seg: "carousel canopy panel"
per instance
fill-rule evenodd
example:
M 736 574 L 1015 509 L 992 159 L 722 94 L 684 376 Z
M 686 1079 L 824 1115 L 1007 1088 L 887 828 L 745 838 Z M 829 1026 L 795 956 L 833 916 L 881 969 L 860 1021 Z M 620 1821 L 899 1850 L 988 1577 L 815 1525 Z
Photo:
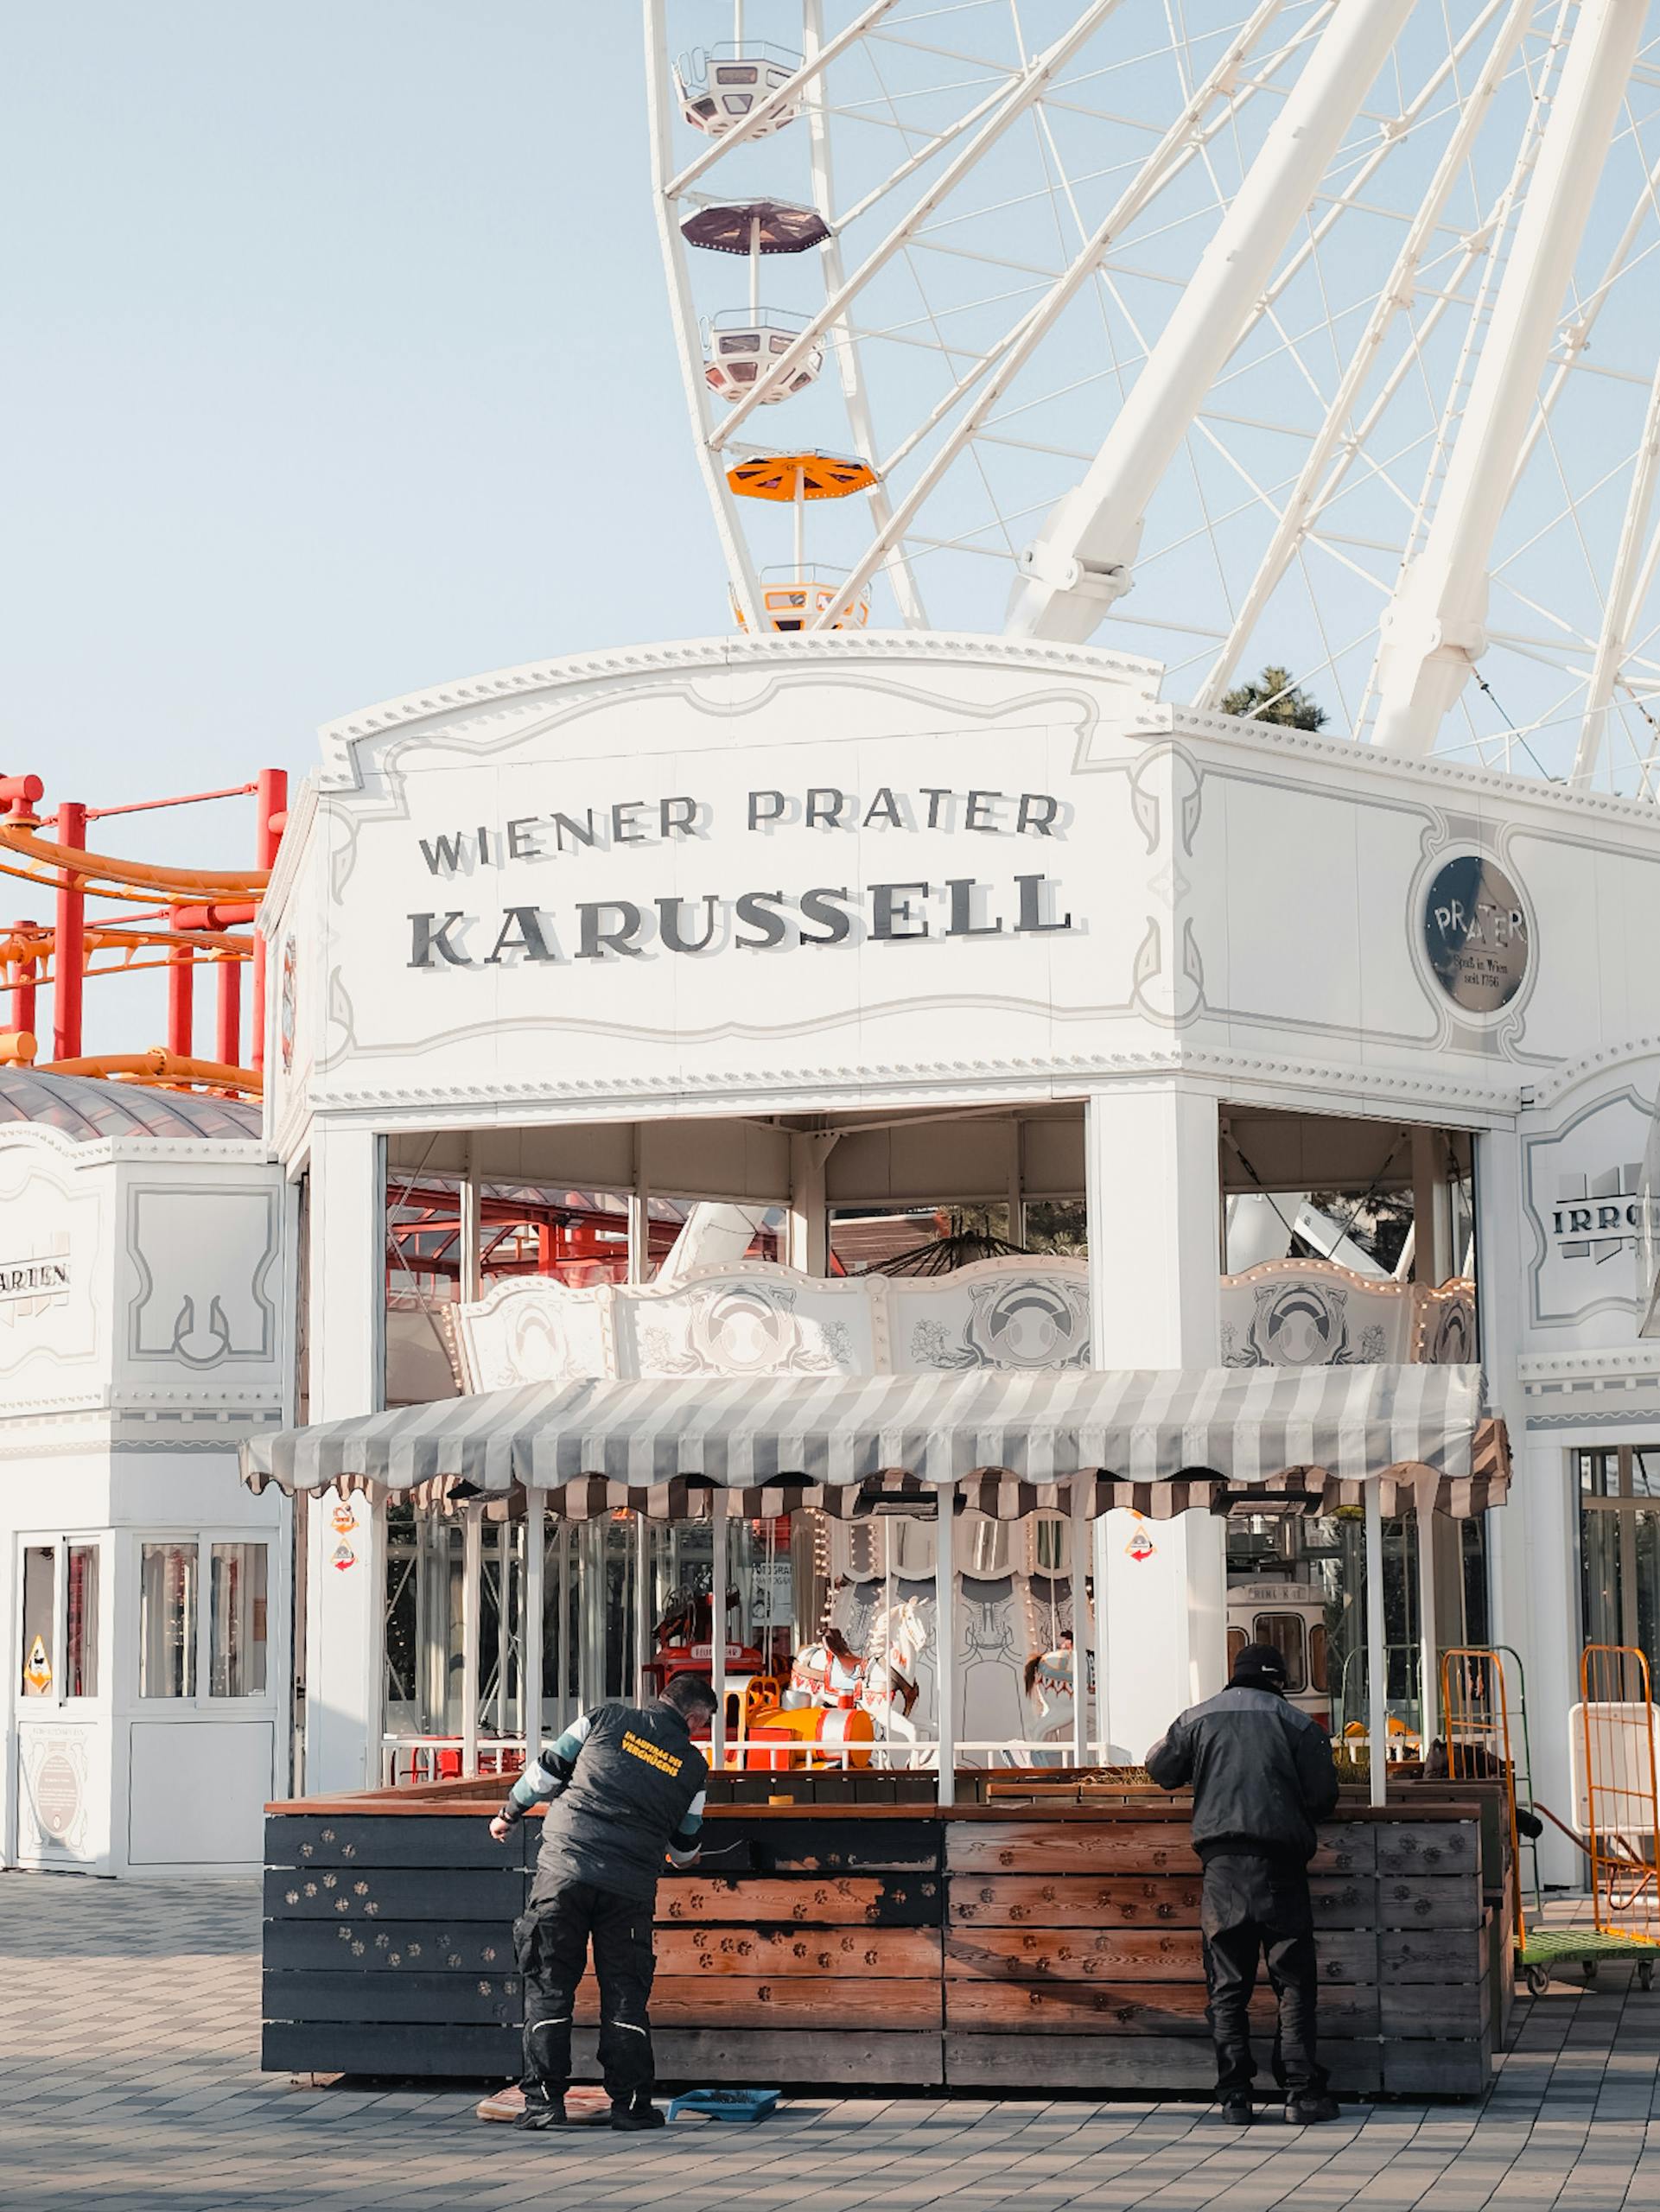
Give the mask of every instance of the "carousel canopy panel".
M 551 1510 L 581 1516 L 626 1505 L 662 1518 L 695 1515 L 713 1488 L 741 1494 L 741 1512 L 773 1512 L 805 1505 L 841 1514 L 948 1486 L 962 1488 L 971 1505 L 1004 1518 L 1069 1503 L 1074 1481 L 1087 1482 L 1091 1513 L 1125 1505 L 1160 1517 L 1259 1491 L 1326 1506 L 1358 1501 L 1363 1483 L 1382 1481 L 1386 1511 L 1433 1494 L 1441 1510 L 1466 1515 L 1502 1500 L 1509 1471 L 1502 1425 L 1482 1417 L 1480 1370 L 1472 1366 L 1373 1365 L 1310 1369 L 1002 1372 L 761 1382 L 751 1379 L 600 1380 L 531 1385 L 278 1433 L 244 1444 L 243 1473 L 254 1487 L 317 1490 L 339 1483 L 441 1497 L 461 1490 L 502 1496 L 518 1485 L 546 1492 Z

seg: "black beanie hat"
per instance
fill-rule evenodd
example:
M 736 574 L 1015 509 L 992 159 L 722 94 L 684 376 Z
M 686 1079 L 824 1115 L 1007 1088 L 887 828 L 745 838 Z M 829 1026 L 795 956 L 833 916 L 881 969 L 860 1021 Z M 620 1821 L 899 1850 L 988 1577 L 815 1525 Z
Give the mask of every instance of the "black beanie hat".
M 1237 1685 L 1283 1690 L 1288 1679 L 1283 1654 L 1272 1644 L 1258 1643 L 1245 1645 L 1233 1659 L 1231 1681 Z

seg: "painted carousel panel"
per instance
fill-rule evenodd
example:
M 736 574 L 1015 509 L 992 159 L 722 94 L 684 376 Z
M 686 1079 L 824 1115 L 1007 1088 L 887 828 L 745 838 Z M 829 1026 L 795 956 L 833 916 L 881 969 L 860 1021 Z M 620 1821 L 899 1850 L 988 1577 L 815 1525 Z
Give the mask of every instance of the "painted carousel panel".
M 1026 1925 L 1035 1927 L 1198 1927 L 1201 1886 L 1197 1866 L 1180 1874 L 1150 1878 L 1125 1876 L 1102 1878 L 1092 1875 L 953 1875 L 950 1885 L 949 1916 L 951 1923 L 970 1926 Z
M 268 1922 L 264 1929 L 264 1960 L 270 1973 L 331 1973 L 345 1977 L 445 1971 L 463 1975 L 492 1975 L 513 1971 L 514 1961 L 510 1922 L 447 1923 L 441 1920 L 384 1922 L 308 1921 L 284 1919 Z
M 488 1922 L 506 1926 L 523 1910 L 528 1877 L 521 1868 L 426 1868 L 386 1870 L 344 1868 L 337 1872 L 267 1868 L 264 1883 L 264 1910 L 267 1920 L 291 1918 L 356 1922 L 400 1919 L 429 1920 L 439 1928 L 451 1922 Z
M 487 1868 L 522 1867 L 534 1857 L 540 1830 L 522 1822 L 503 1845 L 490 1837 L 487 1812 L 399 1820 L 372 1812 L 366 1815 L 271 1815 L 265 1821 L 265 1862 L 270 1867 Z M 507 1778 L 498 1785 L 505 1796 Z
M 657 1925 L 732 1923 L 932 1928 L 941 1923 L 944 1885 L 938 1877 L 900 1874 L 886 1877 L 738 1878 L 694 1874 L 667 1877 L 658 1884 Z
M 522 2024 L 523 2004 L 520 1981 L 516 1973 L 408 1972 L 350 1976 L 328 1972 L 267 1972 L 264 1984 L 264 2007 L 266 2022 L 428 2024 L 438 2028 L 480 2024 L 517 2028 Z
M 664 1927 L 660 1920 L 654 1940 L 658 1976 L 710 1977 L 820 1974 L 830 1976 L 938 1980 L 941 1971 L 941 1936 L 933 1929 L 827 1928 L 750 1926 L 726 1928 Z

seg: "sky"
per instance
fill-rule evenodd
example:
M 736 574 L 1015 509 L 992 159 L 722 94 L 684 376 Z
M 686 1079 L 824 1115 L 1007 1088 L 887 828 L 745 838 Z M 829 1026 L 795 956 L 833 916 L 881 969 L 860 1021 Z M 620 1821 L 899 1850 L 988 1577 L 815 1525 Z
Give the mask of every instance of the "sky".
M 648 188 L 639 11 L 631 0 L 10 0 L 0 31 L 0 368 L 7 429 L 0 541 L 0 772 L 35 770 L 56 798 L 100 804 L 245 781 L 261 766 L 311 766 L 318 723 L 425 684 L 576 649 L 728 628 L 724 575 L 694 463 L 665 307 Z M 251 859 L 251 814 L 229 806 L 128 824 L 110 848 Z

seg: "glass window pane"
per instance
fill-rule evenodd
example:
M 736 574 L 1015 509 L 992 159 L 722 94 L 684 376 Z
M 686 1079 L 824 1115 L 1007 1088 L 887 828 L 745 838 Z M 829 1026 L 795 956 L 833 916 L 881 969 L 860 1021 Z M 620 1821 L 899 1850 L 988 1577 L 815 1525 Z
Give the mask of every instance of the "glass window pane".
M 145 1698 L 190 1697 L 195 1694 L 195 1631 L 197 1553 L 194 1543 L 145 1542 L 141 1548 L 139 1694 Z
M 209 1694 L 215 1697 L 262 1696 L 266 1689 L 267 1622 L 267 1548 L 264 1542 L 215 1542 L 211 1548 L 210 1673 Z
M 1254 1640 L 1270 1645 L 1281 1653 L 1287 1669 L 1287 1690 L 1294 1694 L 1307 1689 L 1305 1625 L 1301 1615 L 1288 1612 L 1257 1613 L 1253 1623 Z
M 95 1698 L 99 1688 L 99 1554 L 97 1546 L 69 1546 L 67 1557 L 66 1694 L 73 1698 Z
M 54 1630 L 54 1556 L 52 1547 L 29 1547 L 24 1551 L 21 1672 L 22 1693 L 25 1697 L 47 1697 L 53 1694 L 55 1676 L 55 1639 Z
M 1323 1624 L 1315 1624 L 1310 1630 L 1310 1686 L 1316 1692 L 1324 1694 L 1329 1689 L 1327 1630 Z
M 1660 1450 L 1650 1448 L 1637 1448 L 1631 1452 L 1631 1492 L 1638 1497 L 1660 1497 Z
M 1580 1488 L 1593 1496 L 1617 1496 L 1619 1492 L 1617 1454 L 1612 1452 L 1592 1451 L 1579 1454 Z
M 1623 1516 L 1604 1510 L 1581 1514 L 1582 1610 L 1584 1642 L 1590 1643 L 1617 1644 L 1622 1641 L 1619 1560 L 1619 1527 Z

